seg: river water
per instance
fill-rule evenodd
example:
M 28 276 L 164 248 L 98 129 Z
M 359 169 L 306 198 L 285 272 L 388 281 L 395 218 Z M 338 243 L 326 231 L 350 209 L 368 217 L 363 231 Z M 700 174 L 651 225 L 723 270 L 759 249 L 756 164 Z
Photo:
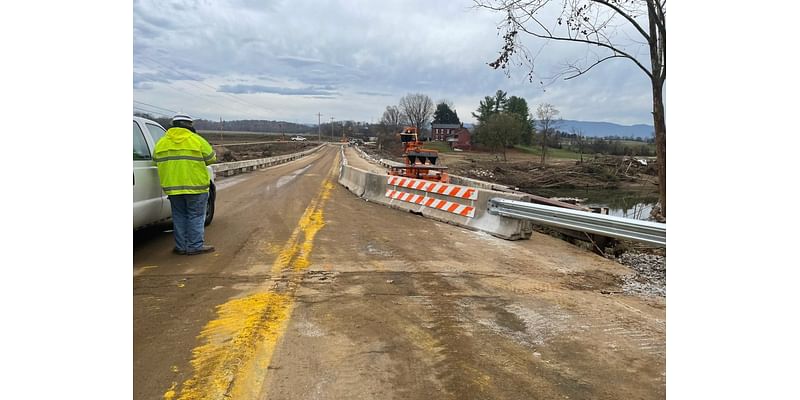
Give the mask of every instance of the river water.
M 583 200 L 580 204 L 587 207 L 608 207 L 608 215 L 634 219 L 647 220 L 652 209 L 658 201 L 658 191 L 650 191 L 624 190 L 621 189 L 609 190 L 565 189 L 538 189 L 531 192 L 541 196 L 569 198 L 577 198 Z

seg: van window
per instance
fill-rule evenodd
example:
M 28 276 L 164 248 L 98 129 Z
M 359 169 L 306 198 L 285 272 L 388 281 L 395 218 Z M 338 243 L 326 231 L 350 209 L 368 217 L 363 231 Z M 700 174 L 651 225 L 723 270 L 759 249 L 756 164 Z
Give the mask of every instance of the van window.
M 150 123 L 146 123 L 146 125 L 150 134 L 152 139 L 152 143 L 155 145 L 158 141 L 164 135 L 166 131 L 159 125 L 154 124 Z
M 150 151 L 146 142 L 143 134 L 138 124 L 133 120 L 133 160 L 150 160 L 151 156 Z

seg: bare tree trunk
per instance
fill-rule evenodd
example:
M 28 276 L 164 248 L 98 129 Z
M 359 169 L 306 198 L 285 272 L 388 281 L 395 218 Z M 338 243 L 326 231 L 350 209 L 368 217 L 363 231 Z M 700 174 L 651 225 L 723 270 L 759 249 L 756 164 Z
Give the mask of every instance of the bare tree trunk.
M 663 82 L 656 82 L 654 81 L 652 85 L 653 89 L 653 116 L 655 132 L 656 153 L 658 164 L 659 200 L 661 204 L 661 212 L 663 217 L 666 218 L 666 132 L 664 106 L 663 105 L 662 88 Z
M 542 146 L 541 165 L 545 166 L 546 157 L 547 143 L 548 130 L 546 127 L 543 132 L 543 141 Z
M 653 113 L 656 147 L 656 154 L 658 162 L 659 198 L 661 205 L 661 216 L 666 219 L 666 136 L 665 115 L 663 101 L 663 86 L 666 76 L 666 34 L 662 4 L 655 0 L 647 0 L 649 23 L 649 30 L 650 36 L 649 41 L 651 64 L 651 83 L 653 95 Z

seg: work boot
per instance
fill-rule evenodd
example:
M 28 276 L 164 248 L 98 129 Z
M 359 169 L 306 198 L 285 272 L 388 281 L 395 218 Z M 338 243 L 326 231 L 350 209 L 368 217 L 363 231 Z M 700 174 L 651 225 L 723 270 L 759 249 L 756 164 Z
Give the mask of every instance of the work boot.
M 194 250 L 190 250 L 185 253 L 188 255 L 194 255 L 208 253 L 216 251 L 214 246 L 202 246 L 201 248 Z
M 181 255 L 185 255 L 187 253 L 186 250 L 181 250 L 176 247 L 174 248 L 173 248 L 172 252 L 175 254 Z

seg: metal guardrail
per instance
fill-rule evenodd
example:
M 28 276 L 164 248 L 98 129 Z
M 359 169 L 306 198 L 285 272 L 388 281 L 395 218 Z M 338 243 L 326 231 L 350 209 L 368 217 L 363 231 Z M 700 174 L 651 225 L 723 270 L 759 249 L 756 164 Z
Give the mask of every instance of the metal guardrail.
M 573 210 L 499 198 L 491 198 L 489 202 L 489 213 L 512 218 L 529 220 L 539 224 L 587 232 L 610 237 L 632 240 L 666 247 L 666 224 L 637 220 Z
M 280 164 L 305 156 L 321 149 L 326 144 L 322 144 L 309 150 L 305 150 L 300 152 L 285 155 L 249 160 L 228 162 L 212 164 L 211 166 L 215 173 L 227 176 L 233 175 L 237 173 L 249 171 L 268 166 Z

